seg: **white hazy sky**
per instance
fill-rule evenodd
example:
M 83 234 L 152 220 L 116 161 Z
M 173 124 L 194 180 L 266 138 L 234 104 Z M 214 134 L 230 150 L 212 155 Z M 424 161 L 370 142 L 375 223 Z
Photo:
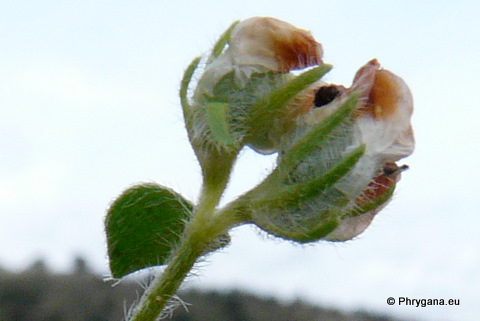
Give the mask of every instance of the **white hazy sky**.
M 472 320 L 480 318 L 480 169 L 480 98 L 480 1 L 261 1 L 257 0 L 227 1 L 3 1 L 0 12 L 0 266 L 20 270 L 36 258 L 43 257 L 56 270 L 67 270 L 75 254 L 83 254 L 98 272 L 107 273 L 107 263 L 103 221 L 107 205 L 125 188 L 139 181 L 153 181 L 172 187 L 192 200 L 196 199 L 200 183 L 199 170 L 184 131 L 177 93 L 182 72 L 192 58 L 207 51 L 221 32 L 234 20 L 257 15 L 274 16 L 309 30 L 325 48 L 324 60 L 335 65 L 326 80 L 349 85 L 356 70 L 374 56 L 386 67 L 404 78 L 414 94 L 416 108 L 413 120 L 417 143 L 416 153 L 404 161 L 412 167 L 403 177 L 393 201 L 375 220 L 371 227 L 356 240 L 342 244 L 321 243 L 304 247 L 266 238 L 250 226 L 233 230 L 233 242 L 230 247 L 212 256 L 199 268 L 200 277 L 191 279 L 188 284 L 219 288 L 237 287 L 290 300 L 299 296 L 315 302 L 349 308 L 364 308 L 425 320 Z M 229 200 L 259 181 L 272 166 L 272 160 L 245 150 L 225 199 Z M 460 306 L 448 307 L 387 306 L 386 299 L 391 297 L 460 299 Z

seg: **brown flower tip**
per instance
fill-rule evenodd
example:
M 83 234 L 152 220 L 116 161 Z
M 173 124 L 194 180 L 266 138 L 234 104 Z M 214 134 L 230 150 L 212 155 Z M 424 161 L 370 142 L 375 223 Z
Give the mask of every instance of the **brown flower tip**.
M 344 241 L 349 240 L 362 233 L 371 223 L 376 215 L 387 205 L 391 198 L 384 195 L 393 187 L 395 183 L 399 181 L 401 172 L 409 168 L 406 165 L 398 166 L 394 163 L 385 163 L 382 172 L 377 175 L 370 183 L 366 189 L 355 200 L 355 207 L 360 208 L 366 206 L 370 203 L 375 202 L 382 198 L 386 198 L 383 202 L 371 210 L 358 216 L 347 217 L 343 219 L 338 227 L 332 232 L 326 236 L 326 239 L 332 241 Z
M 376 176 L 361 195 L 357 197 L 356 202 L 356 206 L 362 207 L 367 204 L 373 201 L 382 197 L 394 184 L 400 180 L 400 173 L 408 168 L 408 165 L 399 166 L 395 163 L 391 162 L 384 163 L 384 165 L 381 173 Z
M 360 117 L 369 115 L 378 120 L 396 118 L 395 114 L 406 113 L 410 115 L 413 111 L 413 101 L 410 91 L 405 83 L 401 78 L 389 71 L 381 68 L 377 60 L 373 59 L 366 64 L 356 73 L 351 90 L 357 91 L 364 100 L 364 104 L 359 108 L 358 113 Z
M 234 59 L 238 65 L 260 65 L 273 71 L 282 72 L 287 72 L 293 69 L 301 69 L 310 66 L 322 63 L 323 50 L 321 44 L 317 42 L 308 31 L 297 28 L 286 22 L 270 17 L 255 17 L 240 22 L 233 30 L 229 45 L 232 50 Z
M 359 69 L 354 78 L 353 84 L 348 92 L 357 92 L 359 96 L 359 102 L 356 113 L 356 120 L 359 125 L 364 141 L 367 146 L 367 153 L 376 154 L 385 162 L 394 162 L 413 153 L 415 144 L 411 121 L 413 110 L 413 97 L 407 85 L 402 78 L 387 70 L 381 68 L 377 60 L 373 59 Z

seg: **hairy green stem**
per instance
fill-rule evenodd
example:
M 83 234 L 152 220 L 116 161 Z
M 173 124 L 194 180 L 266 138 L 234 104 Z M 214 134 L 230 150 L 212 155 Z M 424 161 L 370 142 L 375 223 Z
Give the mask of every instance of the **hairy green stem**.
M 170 263 L 161 275 L 156 277 L 143 296 L 135 315 L 132 317 L 131 321 L 151 321 L 156 320 L 163 310 L 168 302 L 175 293 L 188 273 L 191 269 L 199 256 L 201 252 L 197 250 L 198 246 L 192 246 L 194 245 L 191 239 L 186 239 L 177 250 L 175 255 Z
M 172 254 L 167 266 L 161 275 L 157 276 L 149 287 L 145 292 L 136 311 L 130 321 L 153 321 L 160 315 L 169 301 L 176 292 L 185 278 L 196 262 L 201 256 L 208 252 L 209 247 L 219 236 L 227 231 L 232 227 L 241 223 L 241 218 L 233 212 L 216 211 L 216 207 L 226 187 L 229 175 L 228 170 L 224 169 L 227 173 L 221 177 L 212 173 L 204 173 L 204 184 L 198 205 L 195 210 L 189 222 L 187 223 L 179 245 Z

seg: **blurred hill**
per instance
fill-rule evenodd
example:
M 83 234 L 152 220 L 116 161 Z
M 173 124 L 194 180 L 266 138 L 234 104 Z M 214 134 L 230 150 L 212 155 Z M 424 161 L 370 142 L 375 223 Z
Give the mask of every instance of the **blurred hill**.
M 68 274 L 51 273 L 43 261 L 39 260 L 33 263 L 28 269 L 16 273 L 0 269 L 0 321 L 122 321 L 135 300 L 139 298 L 143 290 L 139 284 L 134 282 L 122 282 L 114 287 L 111 282 L 105 282 L 102 277 L 90 272 L 85 260 L 76 257 L 72 272 Z M 334 309 L 315 306 L 299 301 L 283 304 L 272 298 L 263 298 L 238 291 L 233 291 L 226 293 L 192 290 L 179 294 L 181 300 L 176 301 L 180 306 L 172 314 L 170 320 L 177 321 L 285 321 L 313 321 L 317 320 L 340 321 L 401 321 L 392 317 L 376 315 L 362 311 L 352 312 L 344 312 Z

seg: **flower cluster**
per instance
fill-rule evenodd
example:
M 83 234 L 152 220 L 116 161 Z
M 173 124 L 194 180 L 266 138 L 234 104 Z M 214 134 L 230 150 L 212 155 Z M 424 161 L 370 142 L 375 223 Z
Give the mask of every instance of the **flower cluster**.
M 209 56 L 191 97 L 184 97 L 184 111 L 190 140 L 200 162 L 205 176 L 222 168 L 222 155 L 234 155 L 230 159 L 234 159 L 241 148 L 248 146 L 263 154 L 278 152 L 278 167 L 261 184 L 239 198 L 237 207 L 247 222 L 253 223 L 270 233 L 283 238 L 300 242 L 309 242 L 321 239 L 340 241 L 350 239 L 361 233 L 390 198 L 405 166 L 398 166 L 395 162 L 413 153 L 414 139 L 410 120 L 413 109 L 412 95 L 404 81 L 392 72 L 382 68 L 376 59 L 370 61 L 357 72 L 350 87 L 326 83 L 320 79 L 331 67 L 322 61 L 323 48 L 308 31 L 297 28 L 285 22 L 270 17 L 255 17 L 234 24 L 222 37 Z M 302 70 L 299 75 L 291 70 Z M 191 78 L 186 77 L 186 87 Z

